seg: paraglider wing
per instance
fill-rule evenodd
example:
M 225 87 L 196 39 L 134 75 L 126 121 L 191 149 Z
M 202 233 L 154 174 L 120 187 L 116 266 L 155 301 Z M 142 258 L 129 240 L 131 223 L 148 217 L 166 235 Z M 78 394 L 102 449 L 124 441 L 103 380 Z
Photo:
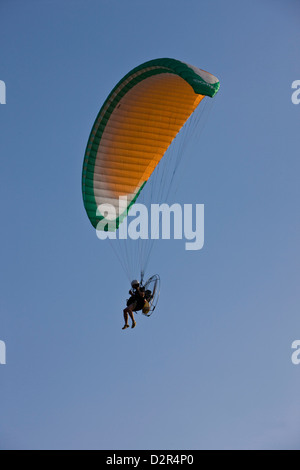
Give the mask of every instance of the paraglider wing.
M 130 71 L 114 88 L 103 105 L 93 126 L 86 149 L 82 177 L 82 189 L 84 205 L 88 216 L 93 226 L 101 230 L 111 230 L 112 225 L 116 230 L 130 209 L 138 197 L 144 186 L 173 140 L 184 124 L 205 96 L 213 97 L 219 89 L 219 80 L 209 73 L 175 59 L 157 59 L 145 63 Z M 105 212 L 98 209 L 104 203 L 108 208 Z

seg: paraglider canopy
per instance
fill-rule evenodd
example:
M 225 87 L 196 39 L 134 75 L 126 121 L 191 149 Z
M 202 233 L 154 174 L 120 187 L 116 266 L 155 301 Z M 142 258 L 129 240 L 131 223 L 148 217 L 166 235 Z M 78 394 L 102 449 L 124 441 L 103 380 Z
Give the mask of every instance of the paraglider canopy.
M 104 103 L 94 123 L 86 148 L 82 176 L 82 192 L 85 209 L 92 224 L 98 230 L 116 230 L 138 197 L 144 186 L 173 140 L 184 124 L 205 96 L 213 97 L 219 89 L 219 80 L 209 73 L 198 68 L 175 59 L 162 58 L 146 62 L 130 71 L 113 89 Z M 98 208 L 106 206 L 105 211 Z

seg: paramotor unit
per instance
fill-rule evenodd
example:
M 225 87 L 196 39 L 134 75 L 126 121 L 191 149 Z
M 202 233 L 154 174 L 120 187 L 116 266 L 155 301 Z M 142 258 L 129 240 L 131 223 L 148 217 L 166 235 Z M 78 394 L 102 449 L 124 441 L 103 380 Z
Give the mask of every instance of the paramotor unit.
M 156 274 L 152 276 L 144 283 L 143 287 L 145 290 L 145 297 L 149 304 L 150 308 L 151 309 L 147 312 L 149 313 L 145 313 L 141 312 L 146 316 L 150 317 L 156 308 L 159 299 L 160 291 L 160 275 Z

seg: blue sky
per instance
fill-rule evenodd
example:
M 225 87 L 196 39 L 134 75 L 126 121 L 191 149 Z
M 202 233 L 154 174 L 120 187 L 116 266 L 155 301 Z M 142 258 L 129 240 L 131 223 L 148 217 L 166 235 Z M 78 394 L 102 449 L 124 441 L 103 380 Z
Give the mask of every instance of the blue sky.
M 296 1 L 181 0 L 123 1 L 110 0 L 65 1 L 2 0 L 0 4 L 1 79 L 7 84 L 7 104 L 0 106 L 1 201 L 1 260 L 0 339 L 7 344 L 7 364 L 0 366 L 0 449 L 300 449 L 300 413 L 298 396 L 300 368 L 291 363 L 291 343 L 300 337 L 299 294 L 299 132 L 300 106 L 291 104 L 292 82 L 299 79 L 300 4 Z M 163 278 L 159 308 L 150 319 L 138 317 L 137 329 L 122 332 L 122 312 L 128 289 L 127 279 L 112 251 L 97 238 L 85 214 L 81 198 L 81 169 L 87 139 L 96 115 L 110 90 L 132 67 L 156 57 L 174 57 L 209 71 L 220 79 L 221 86 L 199 141 L 193 144 L 175 202 L 205 204 L 205 246 L 200 252 L 185 252 L 183 242 L 160 241 L 154 249 L 150 267 Z

